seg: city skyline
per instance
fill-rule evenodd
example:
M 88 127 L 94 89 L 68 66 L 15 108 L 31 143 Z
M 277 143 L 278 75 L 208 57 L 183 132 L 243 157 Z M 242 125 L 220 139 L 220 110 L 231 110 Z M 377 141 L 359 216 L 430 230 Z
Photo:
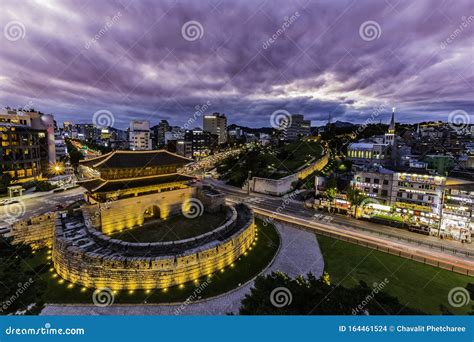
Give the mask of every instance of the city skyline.
M 0 17 L 4 31 L 1 38 L 5 48 L 0 53 L 1 105 L 6 106 L 30 106 L 47 113 L 53 113 L 59 121 L 92 122 L 94 113 L 100 110 L 111 111 L 115 128 L 125 128 L 131 120 L 148 120 L 153 124 L 164 118 L 179 126 L 184 124 L 195 111 L 206 105 L 204 114 L 218 112 L 228 114 L 229 122 L 250 127 L 269 127 L 271 114 L 280 109 L 303 114 L 315 126 L 323 124 L 331 113 L 332 120 L 364 123 L 375 109 L 383 105 L 386 109 L 378 114 L 375 122 L 388 122 L 392 107 L 397 106 L 397 122 L 448 121 L 449 112 L 463 110 L 471 123 L 474 105 L 472 95 L 474 77 L 469 49 L 473 42 L 472 30 L 474 21 L 468 0 L 451 4 L 430 2 L 369 4 L 352 1 L 319 4 L 305 1 L 294 3 L 241 2 L 225 7 L 219 3 L 163 2 L 159 4 L 102 2 L 82 5 L 72 2 L 7 3 Z

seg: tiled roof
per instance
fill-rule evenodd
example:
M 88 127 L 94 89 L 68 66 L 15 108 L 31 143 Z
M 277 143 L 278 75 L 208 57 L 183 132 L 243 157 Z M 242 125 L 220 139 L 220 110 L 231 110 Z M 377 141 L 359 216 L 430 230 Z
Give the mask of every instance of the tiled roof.
M 164 150 L 155 150 L 151 151 L 114 151 L 99 157 L 87 160 L 80 161 L 80 164 L 86 166 L 94 168 L 134 168 L 171 165 L 184 165 L 192 162 L 192 160 Z
M 115 191 L 120 190 L 143 187 L 153 185 L 177 182 L 183 182 L 190 181 L 197 178 L 193 177 L 174 173 L 176 174 L 171 174 L 156 176 L 126 179 L 112 180 L 96 179 L 80 182 L 77 183 L 86 189 L 91 192 L 98 192 L 98 193 Z

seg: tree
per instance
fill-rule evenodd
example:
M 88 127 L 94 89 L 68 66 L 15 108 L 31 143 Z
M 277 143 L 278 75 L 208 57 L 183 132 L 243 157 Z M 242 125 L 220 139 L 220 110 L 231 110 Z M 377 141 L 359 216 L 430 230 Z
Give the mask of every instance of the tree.
M 358 216 L 357 211 L 358 207 L 362 204 L 367 197 L 367 195 L 360 190 L 352 187 L 348 189 L 347 194 L 348 199 L 351 204 L 353 208 L 353 215 L 354 215 L 356 219 Z
M 330 277 L 326 275 L 319 279 L 310 273 L 305 277 L 299 277 L 292 279 L 280 271 L 266 276 L 258 276 L 251 291 L 243 298 L 239 314 L 248 315 L 362 315 L 368 314 L 373 315 L 394 315 L 423 314 L 421 311 L 405 307 L 398 299 L 381 291 L 368 287 L 366 283 L 360 282 L 355 288 L 347 288 L 330 284 Z
M 337 193 L 337 182 L 335 178 L 330 178 L 327 183 L 326 186 L 326 194 L 327 198 L 331 199 L 331 200 L 335 198 Z
M 46 283 L 42 278 L 40 274 L 46 272 L 47 269 L 45 264 L 41 264 L 36 267 L 32 267 L 22 260 L 30 258 L 32 250 L 28 245 L 12 245 L 10 240 L 0 236 L 0 277 L 1 281 L 0 290 L 0 314 L 5 314 L 14 313 L 19 310 L 25 310 L 29 309 L 27 313 L 35 313 L 42 308 L 43 303 L 41 298 L 46 288 Z M 32 307 L 29 305 L 36 304 Z
M 8 173 L 4 173 L 0 175 L 0 194 L 6 193 L 7 191 L 7 189 L 10 185 L 12 180 L 12 176 Z

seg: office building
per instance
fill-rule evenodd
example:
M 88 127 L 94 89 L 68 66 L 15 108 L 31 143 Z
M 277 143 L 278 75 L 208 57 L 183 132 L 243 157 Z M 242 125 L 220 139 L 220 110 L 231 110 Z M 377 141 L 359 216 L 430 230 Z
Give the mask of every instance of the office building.
M 151 134 L 150 130 L 149 121 L 143 120 L 133 120 L 130 122 L 129 137 L 129 146 L 131 150 L 151 150 L 152 148 Z
M 22 182 L 27 180 L 40 178 L 48 173 L 49 165 L 56 162 L 56 156 L 54 130 L 54 119 L 52 115 L 48 115 L 32 110 L 28 111 L 24 111 L 9 109 L 2 109 L 0 112 L 0 133 L 1 137 L 0 156 L 0 172 L 10 174 L 14 181 Z
M 218 139 L 218 144 L 223 144 L 227 142 L 227 119 L 225 115 L 217 113 L 213 113 L 212 115 L 205 115 L 203 118 L 203 130 L 213 135 L 217 135 Z
M 281 126 L 283 133 L 284 140 L 291 141 L 296 140 L 301 137 L 308 136 L 311 134 L 311 124 L 310 120 L 304 120 L 304 116 L 300 114 L 295 114 L 291 116 L 290 122 L 286 122 L 282 121 Z

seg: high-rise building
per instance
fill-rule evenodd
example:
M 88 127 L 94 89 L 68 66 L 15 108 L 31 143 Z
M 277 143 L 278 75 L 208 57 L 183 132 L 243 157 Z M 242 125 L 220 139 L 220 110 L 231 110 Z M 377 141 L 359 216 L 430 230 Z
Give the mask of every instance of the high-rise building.
M 149 121 L 143 120 L 133 120 L 130 122 L 129 137 L 129 146 L 131 150 L 152 150 L 151 134 L 150 130 Z
M 27 111 L 8 109 L 2 109 L 0 112 L 0 135 L 1 139 L 0 154 L 0 173 L 9 173 L 16 180 L 21 182 L 30 179 L 36 179 L 48 173 L 49 164 L 56 162 L 55 140 L 54 133 L 54 119 L 52 115 L 46 115 L 33 110 Z
M 197 158 L 202 157 L 208 156 L 217 144 L 218 140 L 218 136 L 215 134 L 211 134 L 211 133 L 198 128 L 190 130 L 186 130 L 184 142 L 191 142 L 192 156 Z
M 161 120 L 159 124 L 152 127 L 151 129 L 153 133 L 153 139 L 154 147 L 159 148 L 165 146 L 165 136 L 166 132 L 170 131 L 171 128 L 167 120 Z
M 203 130 L 212 134 L 218 136 L 218 144 L 223 144 L 227 142 L 227 117 L 223 114 L 218 113 L 214 113 L 211 115 L 205 115 L 203 118 Z
M 310 120 L 304 120 L 304 116 L 300 114 L 295 114 L 291 116 L 290 122 L 284 122 L 284 120 L 281 122 L 283 131 L 283 135 L 285 140 L 292 141 L 296 140 L 300 137 L 305 136 L 309 136 L 311 132 L 311 124 Z
M 78 124 L 75 124 L 74 127 L 77 132 L 78 133 L 71 133 L 71 137 L 90 142 L 96 142 L 100 137 L 101 133 L 101 129 L 97 128 L 94 124 L 88 123 L 82 123 Z

